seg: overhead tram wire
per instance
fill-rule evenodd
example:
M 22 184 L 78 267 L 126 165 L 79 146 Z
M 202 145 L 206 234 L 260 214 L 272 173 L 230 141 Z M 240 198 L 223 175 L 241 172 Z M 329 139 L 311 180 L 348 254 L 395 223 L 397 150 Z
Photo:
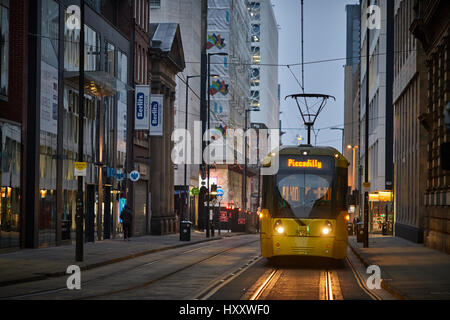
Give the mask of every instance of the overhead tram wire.
M 339 61 L 343 60 L 361 58 L 365 58 L 365 55 L 356 56 L 341 58 L 334 58 L 319 60 L 315 60 L 302 63 L 281 64 L 259 63 L 250 63 L 232 62 L 228 62 L 227 65 L 252 66 L 256 66 L 279 67 L 292 67 L 305 65 L 322 63 Z M 49 39 L 50 40 L 59 41 L 59 38 L 57 37 L 46 36 L 30 32 L 27 35 L 31 36 Z M 404 50 L 394 51 L 394 54 L 409 52 L 416 52 L 418 49 L 411 49 L 409 50 Z M 62 41 L 67 43 L 78 44 L 80 41 L 74 41 L 63 39 Z M 200 64 L 200 61 L 189 61 L 184 64 Z M 376 53 L 370 56 L 376 56 L 387 55 L 387 53 Z M 91 48 L 102 48 L 102 46 L 90 45 Z M 220 64 L 222 63 L 217 63 L 211 62 L 211 65 Z M 137 52 L 136 56 L 141 56 L 143 55 Z M 3 42 L 7 43 L 12 41 L 8 40 Z

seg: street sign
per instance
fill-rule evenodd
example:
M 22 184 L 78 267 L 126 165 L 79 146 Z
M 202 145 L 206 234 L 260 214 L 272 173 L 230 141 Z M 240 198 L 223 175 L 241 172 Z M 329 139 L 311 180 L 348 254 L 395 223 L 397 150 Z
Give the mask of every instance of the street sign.
M 217 196 L 219 197 L 223 197 L 224 195 L 224 190 L 222 188 L 218 187 L 217 190 Z
M 228 222 L 228 216 L 226 211 L 222 211 L 220 212 L 219 221 L 222 222 Z
M 135 170 L 131 172 L 130 175 L 130 180 L 134 182 L 138 181 L 140 177 L 140 175 L 138 171 L 136 170 Z
M 123 170 L 119 169 L 118 168 L 116 175 L 117 181 L 119 181 L 119 182 L 123 180 L 124 178 L 124 174 Z
M 370 182 L 363 182 L 362 186 L 363 184 L 362 191 L 365 192 L 369 192 L 370 190 L 370 186 L 371 186 Z
M 195 195 L 193 196 L 199 195 L 200 190 L 198 189 L 200 188 L 194 187 L 191 189 L 191 195 Z
M 75 162 L 74 167 L 74 176 L 86 176 L 87 163 L 85 162 Z

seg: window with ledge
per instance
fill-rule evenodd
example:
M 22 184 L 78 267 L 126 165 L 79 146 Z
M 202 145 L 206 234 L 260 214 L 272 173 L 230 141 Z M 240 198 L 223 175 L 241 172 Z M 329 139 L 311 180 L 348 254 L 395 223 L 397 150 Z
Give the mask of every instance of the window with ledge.
M 150 7 L 151 9 L 154 8 L 152 9 L 156 8 L 160 8 L 161 6 L 161 0 L 150 0 Z

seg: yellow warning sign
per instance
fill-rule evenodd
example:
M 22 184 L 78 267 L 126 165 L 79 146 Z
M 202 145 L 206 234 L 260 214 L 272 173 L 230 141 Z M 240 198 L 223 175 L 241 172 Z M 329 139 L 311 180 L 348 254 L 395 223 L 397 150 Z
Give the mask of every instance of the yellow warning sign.
M 85 162 L 75 162 L 74 165 L 74 176 L 86 176 L 87 163 Z

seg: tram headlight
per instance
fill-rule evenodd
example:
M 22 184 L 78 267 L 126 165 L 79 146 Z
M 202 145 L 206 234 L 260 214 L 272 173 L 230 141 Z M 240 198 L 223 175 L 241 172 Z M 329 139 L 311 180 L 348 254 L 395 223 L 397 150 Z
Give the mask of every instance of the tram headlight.
M 327 235 L 331 233 L 332 231 L 332 224 L 328 221 L 326 221 L 325 225 L 322 229 L 322 233 L 323 235 Z
M 283 226 L 282 227 L 282 223 L 281 220 L 277 220 L 275 224 L 275 231 L 279 234 L 283 234 L 285 230 Z
M 276 229 L 276 230 L 279 234 L 283 234 L 284 232 L 284 227 L 280 225 L 281 226 L 277 226 Z

